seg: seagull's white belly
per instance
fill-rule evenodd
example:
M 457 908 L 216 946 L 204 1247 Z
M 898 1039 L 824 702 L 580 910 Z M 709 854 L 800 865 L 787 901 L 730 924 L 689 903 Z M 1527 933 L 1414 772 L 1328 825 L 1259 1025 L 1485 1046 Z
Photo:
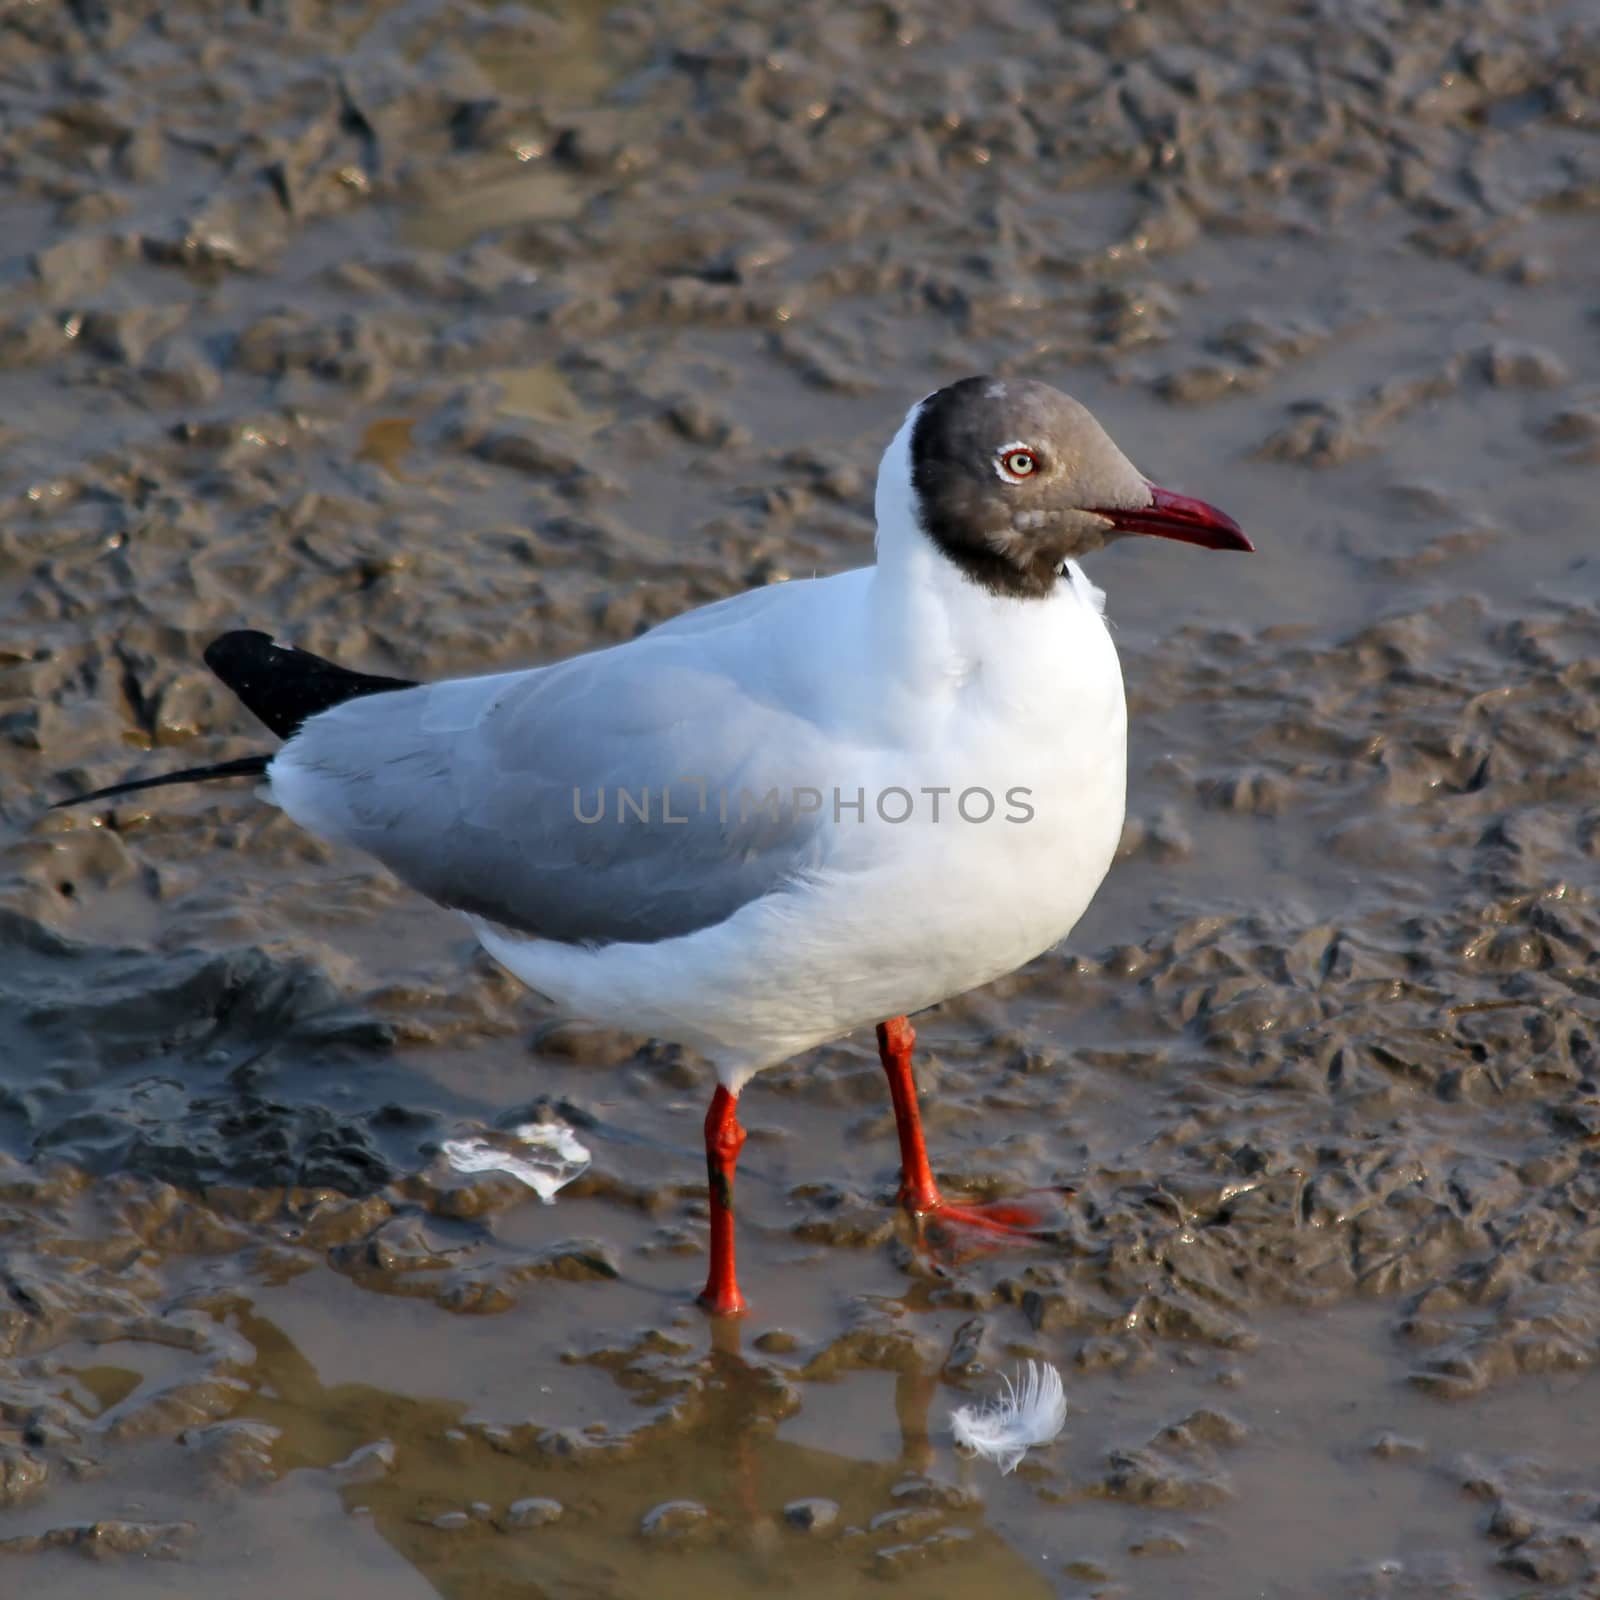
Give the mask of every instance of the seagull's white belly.
M 1066 681 L 1046 724 L 997 725 L 990 709 L 972 723 L 985 731 L 982 746 L 963 755 L 945 737 L 921 756 L 886 757 L 881 779 L 911 793 L 914 815 L 901 824 L 876 817 L 871 783 L 862 822 L 847 811 L 836 862 L 815 877 L 749 904 L 717 926 L 654 944 L 615 944 L 592 949 L 517 938 L 480 924 L 484 945 L 512 972 L 571 1014 L 683 1041 L 706 1052 L 735 1090 L 754 1071 L 862 1026 L 931 1005 L 1012 971 L 1062 939 L 1081 916 L 1110 866 L 1123 826 L 1126 768 L 1126 715 L 1116 654 L 1096 615 L 1093 628 L 1075 642 L 1075 677 Z M 948 786 L 937 823 L 921 794 Z M 989 817 L 983 796 L 970 794 L 962 817 L 959 799 L 968 788 L 986 791 L 996 803 Z M 891 817 L 906 808 L 898 795 L 888 808 Z

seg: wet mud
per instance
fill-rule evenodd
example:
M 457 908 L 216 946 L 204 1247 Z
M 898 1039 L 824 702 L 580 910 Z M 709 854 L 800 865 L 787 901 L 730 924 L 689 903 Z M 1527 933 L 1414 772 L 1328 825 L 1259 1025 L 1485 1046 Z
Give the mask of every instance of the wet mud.
M 248 6 L 73 0 L 0 16 L 0 169 L 6 216 L 0 369 L 0 1593 L 275 1596 L 829 1594 L 1583 1596 L 1600 1584 L 1600 1487 L 1588 1421 L 1600 1404 L 1600 538 L 1599 29 L 1585 4 L 1035 6 L 1016 0 L 821 6 L 264 0 Z M 705 1236 L 699 1127 L 712 1076 L 691 1053 L 547 1016 L 447 916 L 228 785 L 45 815 L 71 789 L 251 752 L 258 732 L 198 662 L 215 632 L 256 625 L 369 670 L 420 678 L 559 658 L 742 588 L 868 560 L 875 459 L 907 404 L 939 382 L 979 369 L 1044 376 L 1088 403 L 1146 472 L 1236 514 L 1260 549 L 1248 562 L 1124 545 L 1098 560 L 1130 688 L 1130 820 L 1119 865 L 1066 948 L 917 1020 L 929 1137 L 941 1183 L 977 1195 L 1067 1189 L 1053 1238 L 987 1253 L 896 1215 L 893 1124 L 870 1038 L 846 1040 L 760 1078 L 742 1100 L 741 1265 L 752 1318 L 714 1328 L 692 1307 Z M 1067 1430 L 1006 1478 L 954 1451 L 947 1416 L 1028 1357 L 1063 1369 Z M 445 1139 L 557 1117 L 577 1127 L 595 1162 L 548 1207 L 508 1177 L 451 1171 Z

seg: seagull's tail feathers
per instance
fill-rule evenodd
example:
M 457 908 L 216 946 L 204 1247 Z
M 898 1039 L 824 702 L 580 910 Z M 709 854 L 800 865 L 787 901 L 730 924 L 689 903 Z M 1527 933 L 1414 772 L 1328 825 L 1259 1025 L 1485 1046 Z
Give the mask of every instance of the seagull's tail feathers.
M 269 730 L 284 740 L 293 736 L 307 719 L 352 698 L 416 687 L 413 681 L 353 671 L 298 648 L 276 644 L 269 635 L 258 630 L 236 630 L 220 636 L 205 649 L 204 660 L 214 673 Z M 116 784 L 57 802 L 51 809 L 99 800 L 165 785 L 264 775 L 273 756 L 261 754 Z

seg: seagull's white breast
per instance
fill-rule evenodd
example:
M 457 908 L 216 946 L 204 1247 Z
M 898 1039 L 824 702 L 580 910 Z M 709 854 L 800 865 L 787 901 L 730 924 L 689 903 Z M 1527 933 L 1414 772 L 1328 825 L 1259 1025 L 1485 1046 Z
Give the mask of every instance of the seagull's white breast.
M 732 1088 L 766 1065 L 885 1017 L 917 1010 L 1012 971 L 1067 935 L 1109 869 L 1123 826 L 1127 720 L 1120 668 L 1093 589 L 1078 573 L 1047 601 L 1001 602 L 944 571 L 884 574 L 881 566 L 844 589 L 836 579 L 824 613 L 801 590 L 751 610 L 751 638 L 740 644 L 736 617 L 720 647 L 760 652 L 769 681 L 805 677 L 836 737 L 837 766 L 814 786 L 844 791 L 826 863 L 802 881 L 747 905 L 722 923 L 677 939 L 585 949 L 479 929 L 490 953 L 565 1011 L 691 1043 L 711 1056 Z M 825 642 L 806 634 L 825 618 L 828 659 L 810 653 Z

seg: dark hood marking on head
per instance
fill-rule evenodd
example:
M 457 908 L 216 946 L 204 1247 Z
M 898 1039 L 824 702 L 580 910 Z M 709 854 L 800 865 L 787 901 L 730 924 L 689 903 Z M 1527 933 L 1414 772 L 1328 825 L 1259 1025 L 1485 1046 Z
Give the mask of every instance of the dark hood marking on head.
M 1088 413 L 1057 391 L 1034 381 L 976 376 L 938 390 L 921 405 L 910 439 L 911 480 L 921 529 L 964 575 L 992 594 L 1020 599 L 1043 598 L 1052 593 L 1065 562 L 1103 543 L 1090 521 L 1058 503 L 1057 450 L 1066 431 L 1095 427 Z M 996 452 L 1013 444 L 1032 450 L 1039 462 L 1037 475 L 1010 483 L 996 469 Z

